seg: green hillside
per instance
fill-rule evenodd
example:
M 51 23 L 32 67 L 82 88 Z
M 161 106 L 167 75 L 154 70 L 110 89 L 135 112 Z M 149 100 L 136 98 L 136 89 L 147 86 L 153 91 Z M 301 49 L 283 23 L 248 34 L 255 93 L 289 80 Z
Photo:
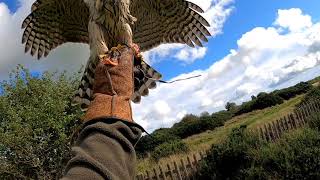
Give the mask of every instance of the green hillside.
M 306 93 L 307 94 L 318 86 L 318 78 L 305 83 L 300 83 L 291 87 L 267 93 L 261 93 L 256 96 L 258 97 L 253 96 L 251 101 L 245 102 L 239 106 L 232 103 L 232 107 L 226 107 L 228 111 L 221 111 L 207 116 L 214 119 L 210 121 L 218 120 L 218 124 L 222 123 L 222 125 L 217 125 L 210 129 L 197 134 L 191 135 L 187 137 L 180 136 L 181 140 L 180 141 L 187 147 L 188 151 L 178 152 L 162 156 L 155 160 L 153 156 L 155 154 L 151 150 L 151 156 L 143 156 L 138 159 L 138 167 L 137 165 L 138 172 L 145 172 L 146 170 L 150 170 L 158 164 L 162 164 L 174 161 L 195 153 L 209 150 L 213 144 L 219 144 L 224 142 L 233 129 L 245 125 L 249 130 L 253 130 L 269 122 L 274 121 L 292 112 L 296 107 L 296 106 L 304 101 Z M 181 122 L 177 123 L 171 128 L 156 130 L 155 135 L 163 133 L 165 143 L 173 138 L 178 138 L 173 135 L 180 130 L 179 127 L 184 124 L 188 124 L 193 128 L 192 126 L 198 126 L 198 123 L 189 123 L 193 121 L 198 122 L 206 120 L 206 117 L 199 117 L 191 115 L 187 115 Z M 156 152 L 158 147 L 161 146 L 160 150 L 165 151 L 169 149 L 175 151 L 167 142 L 163 149 L 162 145 L 156 145 Z M 199 131 L 199 127 L 194 127 L 195 131 Z M 270 103 L 265 105 L 264 101 Z M 190 127 L 188 131 L 190 135 Z M 158 136 L 154 136 L 155 140 Z M 268 108 L 263 108 L 264 105 Z M 148 144 L 143 147 L 146 148 Z M 310 86 L 311 83 L 314 87 Z
M 214 130 L 209 130 L 205 132 L 195 135 L 189 137 L 182 140 L 188 145 L 189 149 L 191 150 L 187 153 L 176 154 L 168 157 L 162 158 L 157 162 L 149 158 L 140 159 L 138 165 L 138 171 L 143 172 L 146 170 L 150 170 L 154 167 L 159 163 L 160 164 L 179 159 L 188 155 L 196 152 L 208 150 L 212 145 L 220 142 L 224 140 L 233 128 L 239 127 L 242 125 L 247 125 L 248 128 L 255 128 L 263 124 L 271 121 L 276 120 L 285 115 L 293 111 L 296 105 L 300 103 L 304 96 L 305 95 L 300 95 L 287 101 L 279 105 L 264 109 L 255 111 L 238 116 L 233 117 L 233 118 L 225 123 L 225 125 Z

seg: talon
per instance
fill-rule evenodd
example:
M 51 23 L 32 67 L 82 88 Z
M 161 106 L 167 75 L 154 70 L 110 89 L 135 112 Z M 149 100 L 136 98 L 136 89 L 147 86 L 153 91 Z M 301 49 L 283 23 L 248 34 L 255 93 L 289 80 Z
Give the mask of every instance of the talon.
M 144 59 L 142 57 L 142 53 L 141 55 L 140 49 L 138 45 L 134 43 L 132 43 L 131 47 L 134 53 L 135 58 L 138 59 L 142 59 L 140 60 Z
M 117 66 L 118 64 L 118 58 L 113 56 L 110 56 L 109 52 L 108 54 L 99 55 L 99 58 L 102 64 L 103 63 L 105 65 Z
M 105 57 L 100 61 L 105 65 L 117 66 L 118 64 L 118 62 L 117 58 L 113 59 L 115 58 Z

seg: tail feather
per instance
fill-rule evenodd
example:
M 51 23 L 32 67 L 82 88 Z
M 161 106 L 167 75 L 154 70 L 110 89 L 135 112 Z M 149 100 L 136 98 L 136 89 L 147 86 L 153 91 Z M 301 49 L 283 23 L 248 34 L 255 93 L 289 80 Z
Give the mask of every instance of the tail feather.
M 81 109 L 85 112 L 93 99 L 93 94 L 92 92 L 93 88 L 94 76 L 95 68 L 98 62 L 98 60 L 99 59 L 90 57 L 88 61 L 83 75 L 81 79 L 80 84 L 78 89 L 75 93 L 72 103 L 72 105 L 78 105 L 80 104 Z
M 134 71 L 135 83 L 134 82 L 135 88 L 134 93 L 131 99 L 134 103 L 139 103 L 141 100 L 141 96 L 147 96 L 149 93 L 149 89 L 153 89 L 156 88 L 156 81 L 160 79 L 161 79 L 162 75 L 145 62 L 146 61 L 140 60 L 142 61 L 137 60 L 136 62 L 135 60 L 135 67 Z
M 156 80 L 161 79 L 161 74 L 155 70 L 143 60 L 138 60 L 134 59 L 134 93 L 131 99 L 134 103 L 139 103 L 141 100 L 141 96 L 147 96 L 149 93 L 149 89 L 153 89 L 156 88 Z M 86 67 L 78 89 L 75 93 L 73 100 L 73 105 L 80 105 L 82 110 L 85 112 L 93 99 L 93 91 L 94 74 L 96 66 L 99 61 L 97 58 L 90 58 Z

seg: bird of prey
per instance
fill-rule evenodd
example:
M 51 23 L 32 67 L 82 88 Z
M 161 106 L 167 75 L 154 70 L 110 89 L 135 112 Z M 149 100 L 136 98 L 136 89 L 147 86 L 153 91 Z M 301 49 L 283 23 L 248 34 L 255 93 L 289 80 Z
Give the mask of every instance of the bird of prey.
M 129 46 L 133 43 L 137 44 L 142 52 L 149 50 L 163 43 L 179 43 L 186 44 L 192 47 L 198 46 L 202 46 L 202 42 L 208 42 L 207 36 L 211 36 L 207 28 L 211 25 L 199 14 L 204 12 L 199 6 L 191 2 L 184 0 L 36 0 L 31 7 L 31 12 L 25 19 L 22 24 L 23 33 L 22 42 L 25 46 L 25 52 L 31 51 L 31 55 L 37 55 L 38 59 L 48 56 L 49 52 L 60 45 L 68 42 L 79 43 L 87 43 L 90 47 L 90 57 L 88 61 L 75 99 L 82 104 L 83 108 L 87 107 L 92 99 L 92 91 L 95 68 L 99 60 L 99 56 L 104 54 L 111 48 L 120 44 Z M 148 96 L 148 90 L 156 86 L 155 80 L 160 79 L 162 75 L 143 61 L 134 61 L 134 67 L 135 90 L 132 100 L 134 102 L 140 102 L 141 96 Z

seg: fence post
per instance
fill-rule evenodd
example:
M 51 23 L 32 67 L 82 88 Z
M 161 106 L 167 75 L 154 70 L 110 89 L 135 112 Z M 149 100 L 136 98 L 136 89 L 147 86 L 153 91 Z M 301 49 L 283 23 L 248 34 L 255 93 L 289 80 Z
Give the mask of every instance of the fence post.
M 309 117 L 312 113 L 311 108 L 310 110 L 309 106 L 305 105 L 307 106 L 305 107 L 307 112 L 307 117 Z
M 315 102 L 313 102 L 309 105 L 313 113 L 316 112 L 317 112 L 317 108 L 315 106 Z
M 187 161 L 190 167 L 190 170 L 192 177 L 193 175 L 196 171 L 195 167 L 193 165 L 192 161 L 188 155 L 187 157 Z
M 296 130 L 298 127 L 298 126 L 296 122 L 296 118 L 292 113 L 288 116 L 290 116 L 292 123 L 292 124 Z
M 269 121 L 268 126 L 270 135 L 272 139 L 273 142 L 276 138 L 276 136 L 273 128 L 271 123 Z
M 300 128 L 303 124 L 299 110 L 296 110 L 295 113 L 297 124 Z
M 136 178 L 138 180 L 143 180 L 143 174 L 141 173 L 137 175 Z
M 197 170 L 199 166 L 199 163 L 197 163 L 201 160 L 198 161 L 197 156 L 197 154 L 193 154 L 194 164 L 195 170 Z
M 188 178 L 188 174 L 184 161 L 182 157 L 180 160 L 182 168 L 184 175 L 185 178 L 188 179 L 187 176 Z
M 299 109 L 298 111 L 299 111 L 301 123 L 303 126 L 306 122 L 306 118 L 304 114 L 303 109 Z
M 268 141 L 272 141 L 272 140 L 268 127 L 266 123 L 264 126 L 264 131 L 265 129 L 264 133 L 265 131 L 266 140 Z
M 258 128 L 260 129 L 260 134 L 259 132 L 260 136 L 259 134 L 260 138 L 262 138 L 262 140 L 266 140 L 266 138 L 264 134 L 263 128 L 262 127 Z
M 174 166 L 179 180 L 183 180 L 182 179 L 179 167 L 177 165 L 176 161 L 174 161 Z
M 320 110 L 320 106 L 319 101 L 315 101 L 315 106 L 317 110 L 318 113 Z
M 174 177 L 173 172 L 169 163 L 167 163 L 167 166 L 170 178 L 172 179 L 170 180 L 174 180 Z
M 282 119 L 278 119 L 276 122 L 277 125 L 279 130 L 279 131 L 280 136 L 283 132 L 284 131 L 281 125 L 280 120 Z
M 283 116 L 279 122 L 281 126 L 282 131 L 285 132 L 287 130 L 285 126 L 285 122 L 284 124 L 285 120 L 285 119 Z
M 152 177 L 148 170 L 146 171 L 148 179 L 148 180 L 152 180 Z
M 159 165 L 160 174 L 160 178 L 161 176 L 163 180 L 166 180 L 166 174 L 163 170 L 161 165 Z
M 274 121 L 271 122 L 272 124 L 275 135 L 277 139 L 280 138 L 280 134 L 278 130 L 278 127 L 276 126 L 276 122 Z
M 156 169 L 154 167 L 153 169 L 155 176 L 156 180 L 160 180 L 159 175 Z

